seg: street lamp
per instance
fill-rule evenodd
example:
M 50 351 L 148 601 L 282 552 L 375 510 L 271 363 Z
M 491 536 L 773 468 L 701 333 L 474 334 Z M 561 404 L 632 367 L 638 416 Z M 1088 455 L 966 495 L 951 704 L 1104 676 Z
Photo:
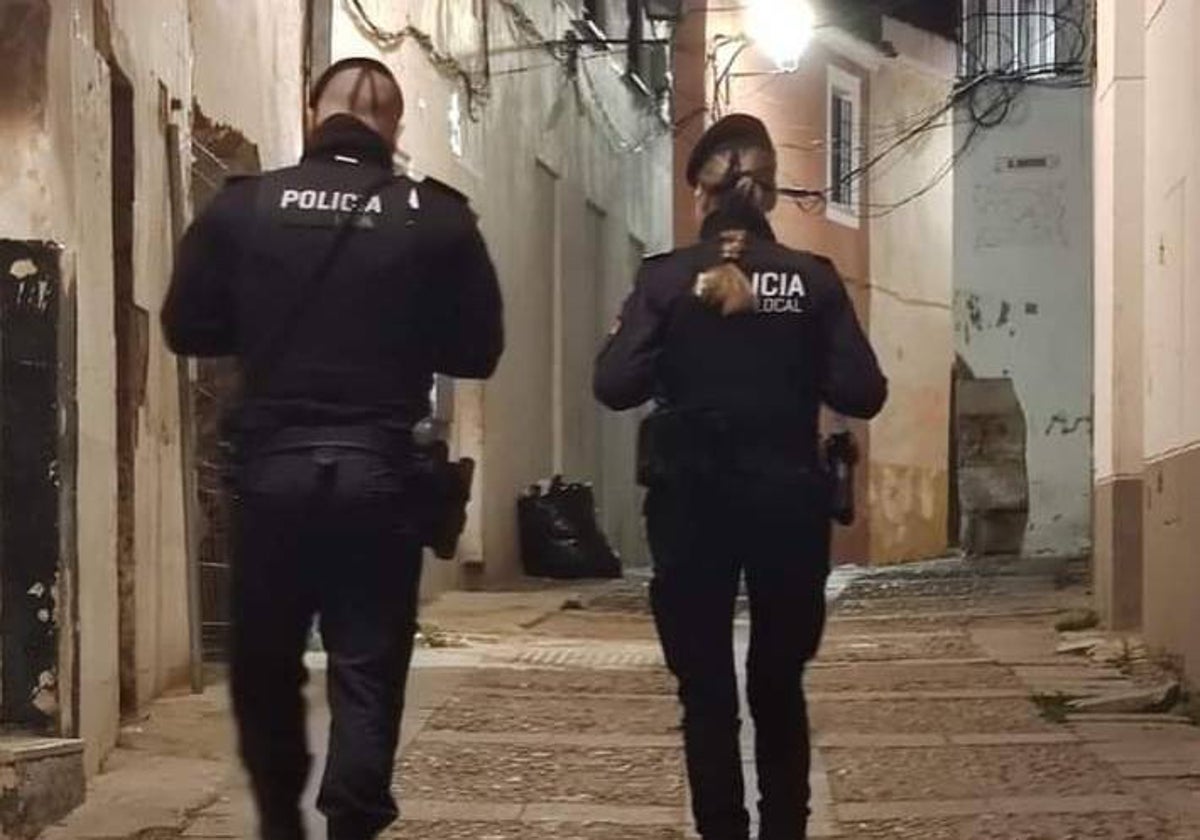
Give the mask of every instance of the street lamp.
M 815 27 L 815 16 L 809 0 L 751 0 L 747 11 L 746 34 L 781 71 L 790 72 L 798 68 L 801 57 L 813 38 Z

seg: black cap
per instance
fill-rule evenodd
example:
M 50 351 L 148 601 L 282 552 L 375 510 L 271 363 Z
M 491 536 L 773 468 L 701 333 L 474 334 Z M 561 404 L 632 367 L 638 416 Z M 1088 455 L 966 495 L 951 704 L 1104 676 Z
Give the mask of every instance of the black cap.
M 726 148 L 738 146 L 752 146 L 765 149 L 773 153 L 774 147 L 767 129 L 761 120 L 748 114 L 728 114 L 707 129 L 695 146 L 687 163 L 686 178 L 689 185 L 695 188 L 700 170 L 712 155 Z
M 309 107 L 316 108 L 324 91 L 334 76 L 347 69 L 358 68 L 371 71 L 384 76 L 393 84 L 400 96 L 402 110 L 404 101 L 402 88 L 391 69 L 385 64 L 375 59 L 363 56 L 346 58 L 336 62 L 324 71 L 313 84 L 309 97 Z

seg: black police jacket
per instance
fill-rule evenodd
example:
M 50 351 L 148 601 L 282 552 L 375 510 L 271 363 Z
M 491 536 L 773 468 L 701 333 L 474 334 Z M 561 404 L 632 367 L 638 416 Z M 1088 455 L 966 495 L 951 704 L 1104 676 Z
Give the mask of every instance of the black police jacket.
M 229 182 L 191 226 L 182 242 L 161 319 L 167 342 L 178 355 L 238 357 L 248 375 L 244 388 L 241 421 L 248 429 L 367 422 L 408 427 L 429 413 L 433 374 L 486 379 L 495 369 L 503 347 L 501 298 L 493 265 L 465 197 L 433 180 L 387 179 L 392 170 L 391 149 L 363 124 L 349 117 L 335 117 L 318 130 L 300 165 Z M 326 277 L 316 288 L 309 281 L 360 201 L 357 220 Z M 296 316 L 283 342 L 273 340 L 282 320 Z M 366 194 L 383 182 L 387 185 L 372 197 Z
M 619 318 L 595 365 L 594 393 L 601 402 L 616 411 L 633 408 L 655 398 L 675 409 L 712 411 L 759 421 L 764 429 L 773 426 L 815 453 L 821 402 L 843 415 L 866 419 L 875 416 L 885 404 L 888 385 L 832 262 L 813 254 L 778 245 L 766 218 L 756 212 L 728 213 L 719 211 L 706 218 L 698 245 L 645 260 Z M 726 317 L 703 303 L 694 292 L 699 273 L 720 263 L 719 234 L 727 230 L 745 230 L 750 236 L 740 265 L 756 290 L 757 310 Z

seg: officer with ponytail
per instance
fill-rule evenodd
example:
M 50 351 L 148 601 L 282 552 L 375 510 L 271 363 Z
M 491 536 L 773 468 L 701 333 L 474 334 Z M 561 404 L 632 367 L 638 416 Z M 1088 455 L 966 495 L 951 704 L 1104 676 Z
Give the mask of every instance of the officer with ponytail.
M 716 122 L 699 141 L 686 170 L 702 225 L 698 244 L 644 261 L 632 292 L 595 366 L 594 389 L 597 399 L 614 410 L 631 409 L 653 400 L 656 408 L 641 427 L 638 478 L 648 489 L 646 516 L 655 572 L 650 596 L 667 664 L 678 679 L 695 820 L 703 840 L 750 840 L 739 743 L 740 721 L 731 627 L 743 573 L 750 598 L 749 701 L 755 724 L 761 840 L 797 840 L 806 836 L 810 744 L 802 676 L 818 648 L 825 621 L 824 585 L 829 571 L 833 500 L 819 448 L 818 416 L 821 403 L 843 415 L 866 419 L 877 415 L 887 398 L 887 385 L 841 280 L 828 259 L 778 243 L 766 215 L 776 204 L 776 153 L 761 121 L 739 113 Z

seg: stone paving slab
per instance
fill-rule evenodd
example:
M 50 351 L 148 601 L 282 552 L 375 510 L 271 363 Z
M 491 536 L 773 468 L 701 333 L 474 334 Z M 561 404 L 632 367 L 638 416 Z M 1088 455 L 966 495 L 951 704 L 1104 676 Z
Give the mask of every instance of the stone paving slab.
M 835 808 L 838 820 L 844 825 L 852 823 L 915 818 L 962 817 L 990 814 L 1023 815 L 1074 814 L 1086 815 L 1137 812 L 1144 809 L 1145 803 L 1140 797 L 1125 795 L 1075 795 L 1077 796 L 1005 797 L 962 799 L 937 799 L 887 802 L 839 803 Z
M 587 697 L 571 696 L 540 697 L 528 694 L 519 697 L 503 693 L 479 691 L 450 698 L 429 720 L 429 729 L 474 732 L 517 731 L 530 733 L 663 734 L 678 730 L 681 715 L 673 703 L 647 703 L 642 699 L 620 699 L 597 696 Z
M 874 698 L 867 700 L 827 702 L 819 701 L 810 704 L 810 716 L 815 728 L 822 731 L 866 733 L 938 733 L 955 734 L 1020 732 L 1027 733 L 1048 731 L 1053 727 L 1043 719 L 1034 705 L 1014 697 L 981 699 L 894 699 Z
M 1107 741 L 1090 743 L 1089 747 L 1096 755 L 1113 764 L 1158 762 L 1175 762 L 1200 764 L 1200 747 L 1193 741 L 1172 741 L 1161 739 L 1146 739 L 1134 741 Z
M 901 638 L 879 639 L 862 636 L 845 637 L 841 636 L 826 637 L 818 656 L 818 662 L 824 663 L 841 662 L 892 662 L 906 660 L 928 661 L 933 660 L 959 662 L 980 660 L 984 658 L 980 650 L 966 636 L 931 634 Z
M 683 827 L 651 825 L 645 826 L 599 822 L 583 823 L 535 823 L 516 821 L 469 822 L 462 819 L 440 818 L 435 821 L 403 821 L 382 835 L 383 840 L 681 840 L 685 837 Z
M 817 691 L 807 691 L 807 698 L 812 702 L 862 702 L 918 700 L 922 701 L 1007 699 L 1028 702 L 1029 694 L 1027 690 L 1019 689 L 1002 689 L 990 690 L 973 690 L 921 691 L 893 692 Z
M 541 747 L 578 747 L 588 749 L 682 748 L 682 735 L 631 735 L 608 733 L 580 733 L 558 732 L 539 733 L 519 732 L 466 732 L 450 730 L 428 730 L 421 736 L 420 743 L 460 744 L 465 745 L 481 744 Z
M 827 619 L 826 632 L 833 634 L 847 633 L 858 634 L 918 632 L 963 632 L 970 624 L 972 620 L 969 615 L 911 613 L 913 614 L 897 614 L 843 615 L 835 610 Z
M 1033 606 L 981 607 L 935 611 L 917 610 L 901 611 L 890 605 L 893 611 L 881 610 L 869 613 L 844 613 L 836 611 L 829 619 L 829 627 L 851 626 L 882 627 L 894 626 L 902 628 L 910 624 L 945 627 L 964 627 L 976 625 L 997 626 L 1012 624 L 1026 625 L 1030 620 L 1043 619 L 1048 620 L 1061 614 L 1063 607 L 1057 604 L 1041 603 Z
M 86 803 L 41 835 L 44 840 L 89 840 L 103 838 L 121 838 L 152 828 L 182 830 L 190 814 L 215 800 L 222 786 L 229 783 L 233 770 L 225 762 L 164 756 L 137 756 L 137 766 L 129 772 L 103 774 L 92 781 Z
M 490 803 L 410 799 L 402 803 L 402 822 L 432 823 L 441 821 L 487 823 L 521 822 L 526 824 L 539 822 L 560 823 L 603 823 L 627 826 L 680 826 L 684 814 L 679 807 L 604 805 L 552 802 L 534 803 Z
M 599 700 L 632 701 L 645 705 L 660 704 L 678 707 L 678 697 L 674 694 L 640 694 L 572 692 L 558 692 L 550 690 L 530 689 L 531 690 L 491 688 L 483 686 L 464 686 L 460 695 L 467 701 L 473 696 L 481 694 L 492 694 L 509 698 L 513 700 L 563 700 L 567 701 L 582 700 Z
M 674 695 L 676 689 L 673 677 L 663 669 L 613 669 L 601 671 L 585 668 L 541 669 L 483 668 L 474 673 L 467 682 L 469 687 L 507 689 L 530 691 L 549 691 L 560 694 Z
M 617 612 L 586 611 L 569 611 L 554 613 L 530 628 L 535 634 L 563 638 L 579 638 L 613 640 L 657 641 L 658 637 L 654 623 L 649 617 Z
M 996 618 L 1008 618 L 1016 615 L 1027 616 L 1052 616 L 1061 614 L 1064 605 L 1060 597 L 1054 594 L 1027 596 L 1009 606 L 997 609 L 994 605 L 994 595 L 982 594 L 939 597 L 918 596 L 876 600 L 866 599 L 851 599 L 840 602 L 838 608 L 843 616 L 874 616 L 901 619 L 914 614 L 924 614 L 933 616 L 964 617 L 973 620 Z
M 499 657 L 500 661 L 513 664 L 537 667 L 566 668 L 613 669 L 664 668 L 663 654 L 657 642 L 647 642 L 643 644 L 634 643 L 599 645 L 592 643 L 569 645 L 524 646 L 521 650 Z
M 1200 779 L 1200 761 L 1190 760 L 1171 762 L 1167 761 L 1137 762 L 1122 763 L 1117 765 L 1117 772 L 1127 779 Z
M 1152 814 L 1140 813 L 1064 814 L 1024 816 L 990 813 L 972 817 L 914 818 L 854 823 L 844 827 L 843 840 L 1086 840 L 1193 840 L 1185 834 L 1172 834 L 1165 820 Z
M 1128 790 L 1118 774 L 1080 744 L 1048 744 L 898 749 L 840 749 L 824 751 L 836 803 L 932 799 L 973 800 L 1003 796 L 1055 795 L 1065 797 L 1096 793 L 1121 794 Z
M 931 668 L 945 666 L 985 666 L 994 664 L 991 659 L 966 657 L 964 658 L 906 658 L 863 660 L 836 660 L 818 659 L 809 664 L 808 668 L 810 672 L 833 668 L 845 668 L 849 663 L 857 667 L 868 667 L 877 663 L 881 666 L 920 668 Z
M 898 749 L 953 746 L 982 747 L 1017 745 L 1047 745 L 1076 743 L 1077 739 L 1069 733 L 1024 733 L 945 735 L 931 733 L 923 734 L 867 734 L 835 733 L 817 733 L 814 740 L 819 749 Z
M 1101 725 L 1132 724 L 1142 729 L 1152 729 L 1158 727 L 1167 727 L 1178 725 L 1192 728 L 1200 736 L 1200 729 L 1190 718 L 1181 715 L 1165 714 L 1125 714 L 1103 713 L 1089 713 L 1087 714 L 1069 714 L 1066 719 L 1067 723 L 1090 725 L 1094 724 Z
M 404 795 L 412 798 L 504 803 L 567 802 L 578 804 L 604 804 L 678 806 L 683 802 L 683 752 L 677 748 L 609 748 L 474 743 L 454 744 L 417 740 L 402 758 L 399 788 Z
M 616 805 L 600 805 L 552 802 L 529 803 L 522 812 L 522 819 L 529 822 L 604 822 L 625 825 L 679 825 L 681 812 L 678 807 L 635 807 Z
M 1051 626 L 1037 626 L 1019 625 L 1010 627 L 980 626 L 972 627 L 969 632 L 975 644 L 991 658 L 1000 663 L 1005 663 L 1043 658 L 1056 650 L 1058 635 Z
M 935 666 L 888 663 L 862 663 L 810 669 L 806 678 L 806 686 L 812 691 L 938 691 L 994 689 L 1010 689 L 1022 694 L 1029 693 L 1011 670 L 991 664 L 956 665 L 941 663 Z

